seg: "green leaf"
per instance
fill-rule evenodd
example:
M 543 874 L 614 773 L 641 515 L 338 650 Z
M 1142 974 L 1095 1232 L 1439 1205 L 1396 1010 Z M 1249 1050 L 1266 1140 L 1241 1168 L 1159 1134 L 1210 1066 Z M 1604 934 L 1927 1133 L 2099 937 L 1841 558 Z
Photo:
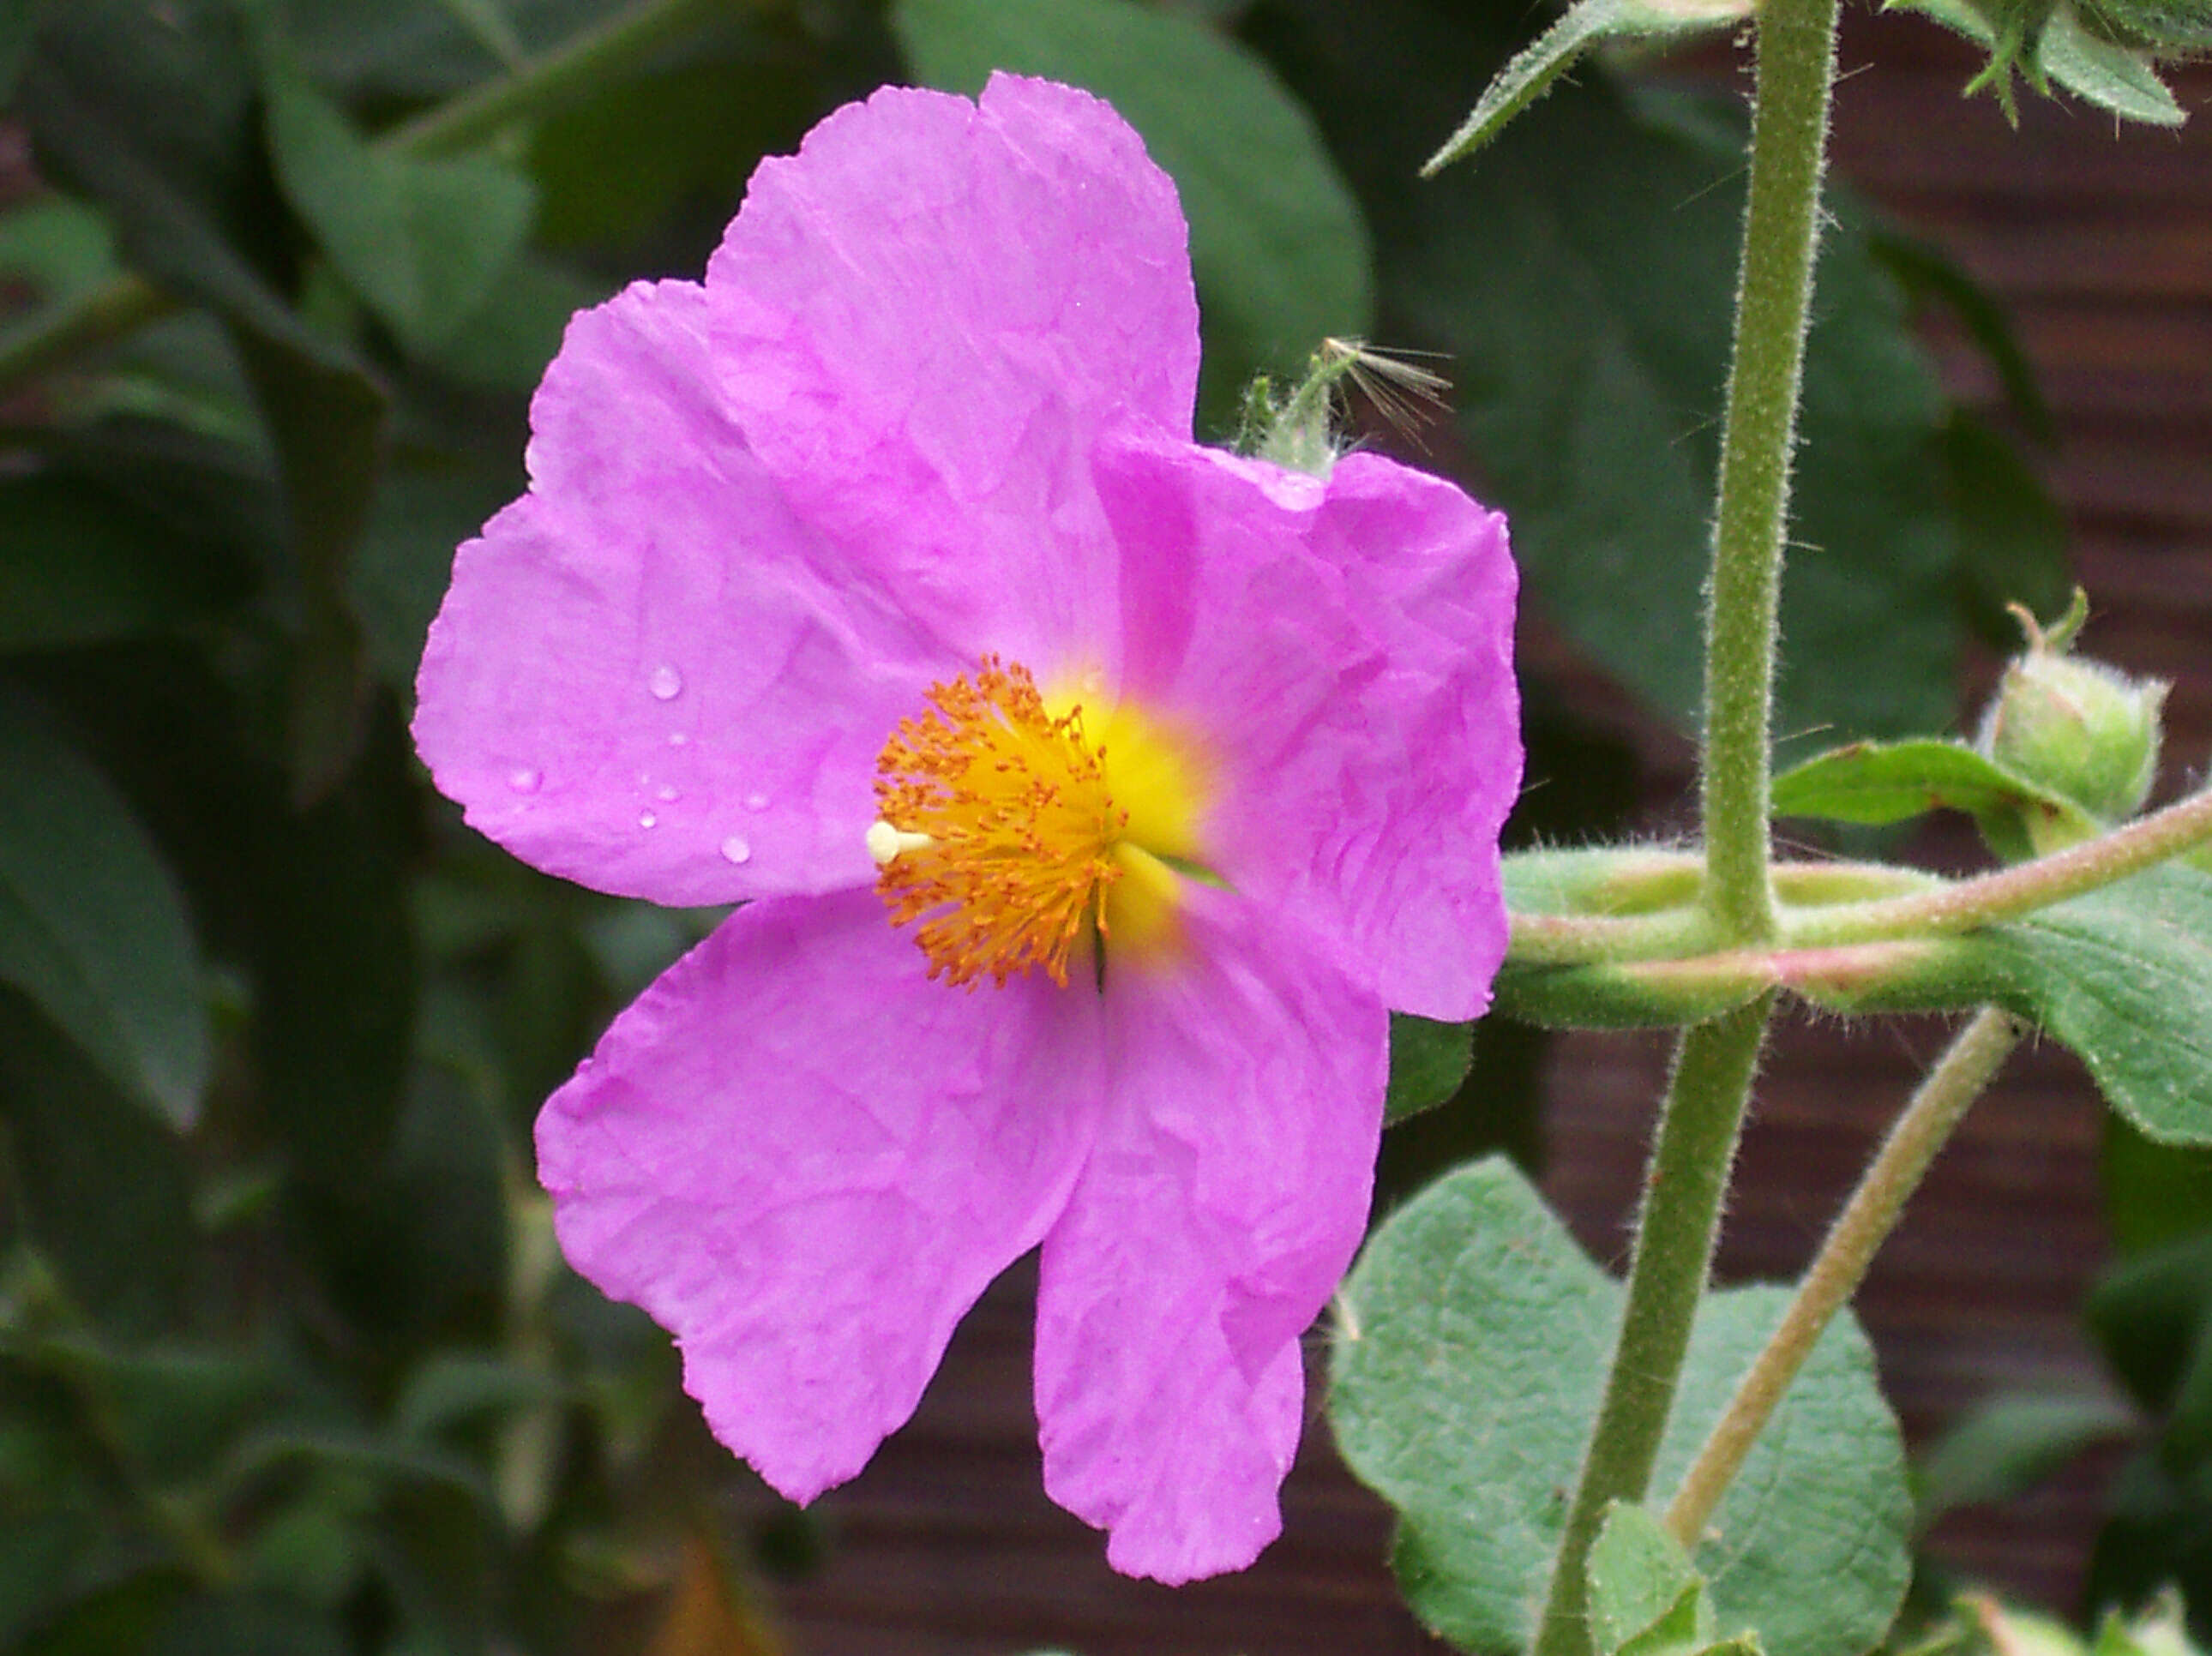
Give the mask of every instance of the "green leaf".
M 570 1388 L 557 1376 L 541 1368 L 475 1354 L 447 1352 L 432 1356 L 411 1373 L 393 1408 L 392 1426 L 398 1437 L 411 1443 L 424 1443 L 487 1415 L 500 1415 L 566 1398 Z
M 339 1621 L 276 1598 L 251 1594 L 200 1597 L 185 1605 L 147 1649 L 146 1656 L 343 1656 L 355 1647 Z
M 1509 1166 L 1492 1161 L 1450 1174 L 1382 1224 L 1342 1291 L 1329 1408 L 1346 1462 L 1400 1512 L 1396 1570 L 1423 1621 L 1467 1650 L 1503 1653 L 1526 1649 L 1614 1337 L 1622 1295 Z M 1871 1355 L 1855 1324 L 1842 1319 L 1823 1338 L 1719 1510 L 1692 1562 L 1708 1577 L 1717 1628 L 1728 1636 L 1754 1629 L 1790 1656 L 1859 1656 L 1887 1630 L 1909 1577 L 1908 1502 L 1898 1430 L 1873 1380 Z M 1711 1295 L 1699 1319 L 1654 1486 L 1664 1489 L 1680 1474 L 1784 1307 L 1781 1290 L 1753 1288 Z
M 446 11 L 467 31 L 471 37 L 511 70 L 520 64 L 527 53 L 500 0 L 439 0 Z
M 2142 1408 L 2157 1416 L 2172 1410 L 2212 1335 L 2212 1234 L 2202 1234 L 2143 1253 L 2113 1267 L 2097 1284 L 2086 1306 L 2086 1319 L 2112 1368 Z
M 603 301 L 610 294 L 608 287 L 527 255 L 517 260 L 503 280 L 498 302 L 477 311 L 441 343 L 429 361 L 436 369 L 471 386 L 526 392 L 536 387 L 562 343 L 568 323 L 574 312 Z
M 2212 873 L 2171 864 L 2049 908 L 2030 918 L 1972 934 L 1985 952 L 2003 999 L 2080 1055 L 2108 1101 L 2148 1137 L 2166 1143 L 2212 1143 Z
M 1816 756 L 1775 778 L 1771 806 L 1777 817 L 1799 816 L 1871 825 L 1901 822 L 1937 809 L 1956 810 L 1972 816 L 1999 853 L 2015 858 L 2031 854 L 2032 821 L 2081 839 L 2101 831 L 2078 806 L 1961 743 L 1930 738 L 1893 743 L 1861 742 Z
M 2105 1223 L 2115 1249 L 2123 1256 L 2136 1254 L 2212 1229 L 2212 1147 L 2188 1147 L 2154 1143 L 2116 1113 L 2106 1116 L 2100 1168 Z
M 1176 179 L 1191 227 L 1192 258 L 1206 324 L 1208 407 L 1225 408 L 1227 396 L 1258 370 L 1296 371 L 1325 337 L 1366 334 L 1373 318 L 1373 280 L 1368 237 L 1361 215 L 1307 113 L 1264 64 L 1228 36 L 1127 0 L 897 0 L 892 24 L 917 77 L 932 85 L 975 94 L 994 69 L 1038 75 L 1081 86 L 1109 101 L 1139 131 L 1154 159 Z
M 724 211 L 738 199 L 761 155 L 794 150 L 808 128 L 836 98 L 823 84 L 819 54 L 783 20 L 732 8 L 732 15 L 699 19 L 680 59 L 656 62 L 639 73 L 595 85 L 587 96 L 538 123 L 530 136 L 526 165 L 541 193 L 536 239 L 549 247 L 636 241 L 688 198 Z
M 261 1107 L 293 1168 L 313 1185 L 333 1191 L 354 1190 L 381 1164 L 391 1145 L 406 1082 L 416 993 L 415 951 L 404 896 L 413 799 L 404 779 L 411 756 L 389 715 L 374 724 L 364 757 L 341 788 L 308 810 L 289 810 L 257 788 L 250 941 L 258 992 L 253 1035 L 262 1078 Z
M 328 795 L 355 761 L 362 737 L 368 683 L 365 641 L 351 603 L 348 572 L 367 525 L 382 470 L 386 398 L 382 388 L 353 367 L 325 361 L 240 329 L 235 338 L 276 456 L 298 598 L 288 746 L 295 798 L 310 804 Z
M 1391 1125 L 1447 1101 L 1465 1081 L 1473 1060 L 1473 1024 L 1439 1022 L 1407 1014 L 1393 1013 L 1390 1016 L 1389 1082 L 1386 1098 L 1385 1125 Z
M 0 651 L 59 648 L 154 632 L 202 617 L 215 603 L 240 594 L 237 564 L 216 550 L 178 543 L 156 516 L 89 479 L 50 471 L 0 481 Z
M 379 496 L 350 573 L 350 593 L 366 633 L 370 661 L 390 686 L 410 693 L 427 633 L 447 587 L 456 547 L 477 534 L 493 513 L 522 491 L 522 479 L 471 468 L 397 470 Z
M 0 9 L 0 105 L 12 102 L 18 76 L 46 0 L 12 0 Z
M 2037 70 L 2082 98 L 2126 118 L 2170 127 L 2184 124 L 2185 114 L 2155 74 L 2148 53 L 2096 35 L 2082 27 L 2071 6 L 2062 3 L 2050 8 L 2035 45 Z M 1989 51 L 1996 51 L 1999 38 L 1988 18 L 1966 0 L 1885 0 L 1886 5 L 1919 13 Z M 1997 93 L 2009 116 L 2012 64 L 2004 65 Z
M 24 1230 L 78 1304 L 103 1324 L 138 1334 L 163 1328 L 175 1318 L 191 1264 L 193 1236 L 186 1170 L 174 1136 L 124 1097 L 19 996 L 0 989 L 0 1120 L 4 1120 Z
M 2038 48 L 2038 64 L 2051 78 L 2087 100 L 2129 120 L 2175 128 L 2185 123 L 2186 113 L 2158 76 L 2148 52 L 2106 39 L 2083 27 L 2072 5 L 2062 3 L 2055 8 L 2043 31 Z
M 1587 1557 L 1591 1638 L 1601 1656 L 1613 1656 L 1632 1644 L 1642 1647 L 1656 1635 L 1671 1647 L 1687 1647 L 1710 1630 L 1711 1611 L 1705 1599 L 1704 1583 L 1680 1546 L 1646 1508 L 1634 1503 L 1615 1503 L 1609 1510 Z
M 2134 1416 L 2108 1397 L 2000 1395 L 1973 1408 L 1929 1450 L 1917 1466 L 1918 1526 L 1923 1530 L 1954 1507 L 2008 1501 L 2035 1487 L 2088 1447 L 2130 1431 Z
M 263 52 L 262 81 L 276 176 L 289 200 L 338 270 L 411 354 L 428 354 L 490 300 L 527 238 L 535 193 L 528 180 L 503 163 L 483 155 L 451 160 L 417 160 L 373 147 L 356 134 L 338 107 L 325 97 L 273 43 Z
M 125 1093 L 175 1129 L 187 1128 L 196 1118 L 209 1067 L 209 1038 L 199 955 L 182 898 L 165 864 L 123 798 L 32 702 L 0 687 L 0 980 L 21 988 Z
M 1422 176 L 1431 176 L 1476 151 L 1515 117 L 1539 98 L 1591 47 L 1607 39 L 1660 42 L 1733 27 L 1750 14 L 1751 6 L 1723 0 L 1671 8 L 1642 0 L 1578 0 L 1551 27 L 1505 65 L 1486 87 L 1466 121 L 1422 167 Z

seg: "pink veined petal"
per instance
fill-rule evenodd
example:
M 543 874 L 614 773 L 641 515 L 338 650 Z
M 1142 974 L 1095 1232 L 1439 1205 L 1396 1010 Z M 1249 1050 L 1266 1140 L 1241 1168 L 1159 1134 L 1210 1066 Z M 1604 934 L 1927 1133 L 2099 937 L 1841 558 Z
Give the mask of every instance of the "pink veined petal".
M 873 891 L 765 901 L 740 910 L 615 1021 L 593 1056 L 545 1106 L 537 1131 L 540 1179 L 555 1199 L 558 1236 L 568 1261 L 610 1295 L 640 1305 L 678 1338 L 685 1380 L 716 1435 L 787 1495 L 802 1501 L 853 1476 L 915 1406 L 957 1321 L 1006 1265 L 1036 1244 L 1061 1211 L 1096 1128 L 1101 1052 L 1097 997 L 1058 992 L 1042 975 L 969 994 L 925 980 L 926 959 L 908 936 L 892 930 Z
M 1331 938 L 1389 1007 L 1461 1020 L 1480 1013 L 1507 942 L 1497 836 L 1517 792 L 1522 759 L 1511 649 L 1516 581 L 1503 520 L 1449 483 L 1372 455 L 1352 454 L 1324 481 L 1156 435 L 1125 431 L 1102 443 L 1097 461 L 1101 493 L 1123 555 L 1121 694 L 1194 732 L 1217 766 L 1216 798 L 1206 827 L 1206 858 L 1237 890 Z
M 1235 895 L 1193 885 L 1185 910 L 1191 949 L 1170 968 L 1109 972 L 1105 997 L 1109 1089 L 1106 1114 L 1080 1182 L 1042 1251 L 1035 1379 L 1048 1494 L 1109 1535 L 1109 1562 L 1122 1572 L 1176 1583 L 1245 1567 L 1280 1530 L 1279 1489 L 1295 1454 L 1304 1392 L 1298 1339 L 1332 1294 L 1360 1238 L 1367 1210 L 1387 1077 L 1387 1015 L 1301 933 Z
M 1039 672 L 1112 664 L 1075 659 L 1112 637 L 1114 564 L 1089 470 L 1091 443 L 1108 420 L 1130 415 L 1188 434 L 1198 363 L 1197 313 L 1182 219 L 1173 186 L 1109 106 L 1066 87 L 1000 76 L 976 102 L 931 92 L 890 88 L 824 119 L 795 156 L 763 161 L 707 275 L 727 397 L 751 445 L 804 514 L 949 638 L 983 637 Z
M 872 764 L 890 727 L 957 664 L 892 606 L 851 581 L 840 557 L 798 520 L 730 419 L 708 366 L 707 295 L 696 284 L 639 284 L 575 318 L 533 404 L 532 489 L 462 548 L 419 672 L 416 740 L 441 791 L 464 804 L 469 822 L 536 866 L 605 890 L 683 906 L 865 883 L 873 877 L 862 840 L 873 815 Z

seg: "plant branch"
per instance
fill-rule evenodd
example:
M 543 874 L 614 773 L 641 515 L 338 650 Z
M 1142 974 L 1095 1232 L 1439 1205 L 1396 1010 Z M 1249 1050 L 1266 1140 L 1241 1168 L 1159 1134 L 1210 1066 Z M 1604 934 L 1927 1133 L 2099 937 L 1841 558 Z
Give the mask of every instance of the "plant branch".
M 1908 1199 L 1975 1099 L 1985 1089 L 2026 1032 L 2026 1025 L 2005 1012 L 1984 1008 L 1968 1023 L 1913 1095 L 1833 1225 L 1781 1322 L 1746 1374 L 1674 1495 L 1664 1520 L 1677 1541 L 1688 1550 L 1698 1544 L 1709 1520 L 1821 1334 L 1863 1278 L 1874 1256 L 1893 1231 Z
M 1777 922 L 1770 878 L 1770 730 L 1781 572 L 1788 520 L 1792 456 L 1819 227 L 1819 202 L 1835 52 L 1836 0 L 1771 0 L 1758 13 L 1758 62 L 1748 201 L 1721 462 L 1707 615 L 1703 808 L 1708 868 L 1704 901 L 1729 943 L 1757 944 L 1772 937 Z
M 1706 1284 L 1723 1198 L 1773 999 L 1770 992 L 1753 1004 L 1684 1031 L 1646 1180 L 1620 1333 L 1587 1453 L 1571 1504 L 1534 1648 L 1534 1656 L 1588 1656 L 1586 1560 L 1609 1502 L 1643 1498 L 1668 1420 L 1697 1309 Z
M 1793 917 L 1786 930 L 1788 943 L 1802 947 L 1956 933 L 2027 915 L 2145 870 L 2212 840 L 2212 791 L 2207 791 L 2091 840 L 2032 861 L 1919 894 L 1808 911 Z

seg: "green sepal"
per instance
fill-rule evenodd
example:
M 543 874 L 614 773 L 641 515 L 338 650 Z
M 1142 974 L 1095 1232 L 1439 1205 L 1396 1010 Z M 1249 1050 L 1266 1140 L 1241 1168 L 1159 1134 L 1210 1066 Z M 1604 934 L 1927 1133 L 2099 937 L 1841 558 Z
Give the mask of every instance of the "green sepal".
M 2154 70 L 2150 51 L 2085 28 L 2074 6 L 2064 0 L 2042 8 L 2041 16 L 2008 15 L 2002 30 L 1967 0 L 1886 0 L 1886 7 L 1916 11 L 1992 52 L 1989 64 L 1968 86 L 1969 92 L 1991 88 L 2009 119 L 2017 123 L 2011 84 L 2015 71 L 2046 96 L 2052 80 L 2086 100 L 2129 120 L 2170 127 L 2185 124 L 2185 112 Z

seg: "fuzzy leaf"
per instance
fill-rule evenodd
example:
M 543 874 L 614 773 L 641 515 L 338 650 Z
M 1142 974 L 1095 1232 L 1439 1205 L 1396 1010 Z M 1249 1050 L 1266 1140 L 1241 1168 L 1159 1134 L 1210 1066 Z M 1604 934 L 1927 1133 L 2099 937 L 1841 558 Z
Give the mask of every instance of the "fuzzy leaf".
M 1342 1290 L 1329 1412 L 1347 1463 L 1400 1512 L 1395 1565 L 1409 1601 L 1427 1624 L 1468 1651 L 1504 1653 L 1526 1649 L 1616 1331 L 1621 1289 L 1586 1256 L 1510 1166 L 1492 1160 L 1450 1174 L 1384 1222 Z M 1691 1560 L 1708 1577 L 1717 1629 L 1729 1638 L 1753 1629 L 1791 1656 L 1859 1656 L 1886 1631 L 1909 1577 L 1909 1504 L 1898 1430 L 1875 1386 L 1864 1336 L 1846 1319 L 1825 1336 Z M 1781 1290 L 1753 1288 L 1711 1295 L 1698 1325 L 1655 1484 L 1662 1489 L 1680 1474 L 1784 1307 Z
M 179 1130 L 195 1119 L 209 1068 L 209 1037 L 198 950 L 181 895 L 167 867 L 125 801 L 33 703 L 0 694 L 0 980 L 21 988 L 127 1095 Z
M 2148 1137 L 2167 1143 L 2212 1143 L 2212 875 L 2186 865 L 2169 864 L 2049 908 L 2028 919 L 1978 932 L 2006 1002 L 2079 1053 L 2109 1102 Z

